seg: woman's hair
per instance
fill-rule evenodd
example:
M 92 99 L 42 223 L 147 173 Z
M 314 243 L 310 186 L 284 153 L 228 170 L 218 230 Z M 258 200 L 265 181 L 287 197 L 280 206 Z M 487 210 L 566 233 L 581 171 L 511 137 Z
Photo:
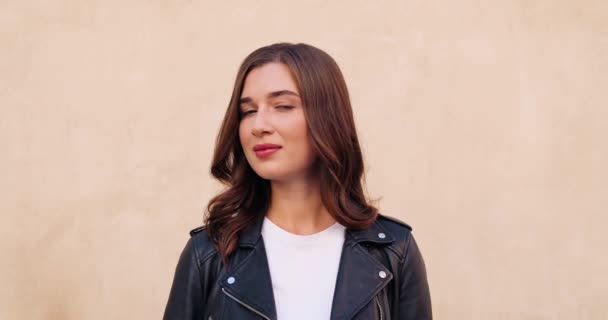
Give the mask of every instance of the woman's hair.
M 217 138 L 211 168 L 212 175 L 226 186 L 225 190 L 210 200 L 205 218 L 208 232 L 224 261 L 228 262 L 228 257 L 236 248 L 240 231 L 255 223 L 259 215 L 265 214 L 271 199 L 270 182 L 256 174 L 247 162 L 239 139 L 240 107 L 239 102 L 246 77 L 255 68 L 274 62 L 286 65 L 292 73 L 302 101 L 312 147 L 317 157 L 315 164 L 318 172 L 322 202 L 332 217 L 347 228 L 362 229 L 371 226 L 379 211 L 366 200 L 362 186 L 364 175 L 363 159 L 355 127 L 348 91 L 342 74 L 336 62 L 324 51 L 307 44 L 278 43 L 257 49 L 246 57 L 238 70 L 231 98 Z

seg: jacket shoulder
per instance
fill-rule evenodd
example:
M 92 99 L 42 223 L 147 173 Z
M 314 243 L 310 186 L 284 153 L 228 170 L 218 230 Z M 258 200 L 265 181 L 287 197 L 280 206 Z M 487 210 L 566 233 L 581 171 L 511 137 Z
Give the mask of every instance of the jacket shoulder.
M 189 231 L 189 233 L 191 237 L 198 233 L 199 233 L 203 232 L 207 230 L 207 226 L 205 225 L 201 225 L 203 226 L 199 226 Z
M 412 231 L 412 227 L 408 224 L 396 218 L 387 215 L 381 214 L 379 214 L 377 219 L 379 223 L 386 227 L 390 229 L 407 229 L 402 231 L 406 231 L 410 232 Z
M 216 247 L 210 237 L 206 226 L 204 225 L 195 228 L 189 231 L 190 236 L 193 243 L 196 254 L 201 264 L 217 253 Z
M 382 214 L 378 214 L 377 223 L 381 225 L 384 230 L 393 237 L 394 241 L 390 246 L 393 250 L 398 256 L 400 260 L 404 259 L 407 249 L 408 244 L 411 238 L 412 227 L 408 224 L 396 218 Z

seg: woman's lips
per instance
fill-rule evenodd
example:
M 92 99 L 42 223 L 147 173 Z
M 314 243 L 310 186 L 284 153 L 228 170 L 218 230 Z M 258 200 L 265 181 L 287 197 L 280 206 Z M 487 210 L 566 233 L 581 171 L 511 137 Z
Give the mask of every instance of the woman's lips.
M 270 156 L 280 149 L 280 147 L 272 147 L 270 148 L 266 148 L 255 151 L 256 156 L 259 158 L 266 158 Z

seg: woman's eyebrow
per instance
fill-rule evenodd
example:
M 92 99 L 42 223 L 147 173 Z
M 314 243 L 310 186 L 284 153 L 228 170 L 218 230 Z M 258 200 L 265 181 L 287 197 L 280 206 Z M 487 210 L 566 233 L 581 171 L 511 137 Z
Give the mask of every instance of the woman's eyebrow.
M 292 91 L 288 90 L 281 90 L 279 91 L 272 92 L 267 95 L 270 99 L 271 98 L 277 97 L 283 95 L 290 95 L 298 97 L 300 96 L 296 93 Z
M 284 95 L 289 95 L 297 97 L 299 97 L 300 96 L 296 93 L 292 91 L 288 90 L 278 90 L 280 91 L 275 91 L 268 94 L 267 95 L 268 98 L 275 98 Z M 249 97 L 241 97 L 239 100 L 239 104 L 243 104 L 252 103 L 252 99 Z

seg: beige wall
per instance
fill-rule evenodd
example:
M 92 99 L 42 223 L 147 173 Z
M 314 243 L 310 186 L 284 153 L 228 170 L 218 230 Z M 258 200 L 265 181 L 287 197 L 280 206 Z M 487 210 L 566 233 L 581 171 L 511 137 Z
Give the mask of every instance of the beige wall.
M 296 1 L 242 1 L 220 4 L 215 1 L 35 1 L 5 0 L 0 3 L 0 250 L 0 319 L 159 319 L 164 308 L 177 258 L 187 237 L 187 231 L 201 222 L 203 207 L 219 187 L 208 175 L 212 147 L 239 62 L 254 48 L 279 41 L 308 42 L 330 52 L 341 65 L 350 88 L 367 163 L 370 196 L 381 197 L 380 209 L 412 224 L 427 264 L 436 319 L 608 319 L 608 262 L 605 227 L 608 222 L 608 128 L 608 3 L 604 1 L 341 1 Z

